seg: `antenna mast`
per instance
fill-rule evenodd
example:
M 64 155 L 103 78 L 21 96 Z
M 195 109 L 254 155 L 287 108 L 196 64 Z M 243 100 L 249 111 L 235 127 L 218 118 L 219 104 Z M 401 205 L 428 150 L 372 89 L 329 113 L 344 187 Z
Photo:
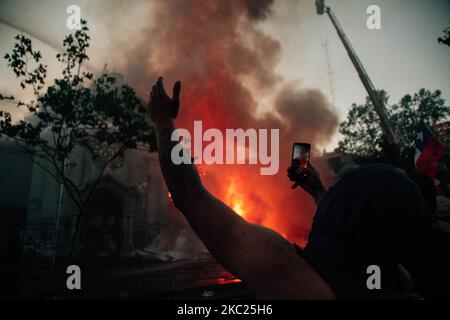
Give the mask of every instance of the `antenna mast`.
M 333 105 L 335 104 L 335 95 L 333 83 L 333 77 L 334 71 L 331 63 L 331 59 L 329 49 L 329 42 L 327 38 L 323 43 L 322 46 L 324 49 L 327 64 L 327 68 L 326 73 L 328 74 L 329 82 L 331 97 Z

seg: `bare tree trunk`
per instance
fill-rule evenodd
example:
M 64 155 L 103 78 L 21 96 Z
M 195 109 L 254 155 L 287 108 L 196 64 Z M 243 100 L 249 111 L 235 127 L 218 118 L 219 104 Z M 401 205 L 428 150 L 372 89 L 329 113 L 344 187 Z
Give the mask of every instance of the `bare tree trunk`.
M 75 223 L 73 236 L 72 241 L 71 250 L 69 255 L 71 259 L 77 260 L 77 261 L 81 259 L 81 255 L 83 250 L 83 236 L 85 219 L 87 211 L 85 208 L 81 209 L 79 214 Z
M 71 241 L 71 246 L 69 254 L 69 258 L 70 258 L 76 261 L 80 261 L 81 257 L 83 241 L 83 226 L 86 215 L 88 211 L 86 201 L 83 201 L 79 191 L 75 188 L 77 187 L 67 179 L 63 179 L 64 186 L 69 196 L 72 200 L 79 212 L 76 218 L 74 229 Z

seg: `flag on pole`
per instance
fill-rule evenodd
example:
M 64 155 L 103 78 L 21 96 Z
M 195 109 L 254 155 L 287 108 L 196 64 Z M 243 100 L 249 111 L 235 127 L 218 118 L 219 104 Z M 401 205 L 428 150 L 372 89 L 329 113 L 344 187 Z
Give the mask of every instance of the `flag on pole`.
M 445 147 L 433 134 L 430 128 L 422 121 L 418 125 L 416 140 L 415 166 L 417 171 L 422 174 L 434 179 L 438 168 L 440 158 L 441 158 L 445 151 Z

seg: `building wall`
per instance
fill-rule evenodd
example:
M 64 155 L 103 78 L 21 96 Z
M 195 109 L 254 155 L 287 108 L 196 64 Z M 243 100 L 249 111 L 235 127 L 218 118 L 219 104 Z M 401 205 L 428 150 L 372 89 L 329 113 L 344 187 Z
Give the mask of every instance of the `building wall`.
M 3 293 L 9 288 L 14 288 L 16 280 L 18 280 L 18 272 L 21 259 L 23 244 L 23 236 L 28 203 L 28 197 L 31 183 L 32 159 L 26 155 L 18 152 L 20 151 L 15 145 L 2 140 L 0 143 L 0 286 L 5 289 Z
M 69 253 L 74 226 L 78 212 L 76 207 L 67 193 L 63 192 L 61 209 L 58 217 L 60 186 L 50 175 L 22 154 L 13 154 L 7 157 L 0 157 L 0 172 L 4 178 L 0 181 L 0 207 L 12 206 L 21 207 L 26 211 L 26 220 L 23 238 L 24 242 L 24 253 L 27 258 L 39 264 L 48 265 L 52 263 L 53 255 L 56 249 L 57 256 L 65 256 Z M 122 200 L 123 208 L 120 219 L 124 254 L 134 249 L 148 245 L 160 230 L 160 225 L 165 223 L 168 198 L 168 193 L 164 183 L 157 159 L 157 154 L 139 150 L 130 150 L 125 153 L 123 161 L 107 169 L 97 189 L 111 192 Z M 91 161 L 85 152 L 79 152 L 74 155 L 79 159 L 77 166 L 71 170 L 70 174 L 79 185 L 87 185 L 93 181 L 99 171 L 95 164 Z
M 3 141 L 0 144 L 0 207 L 13 207 L 15 208 L 28 206 L 28 197 L 31 183 L 32 159 L 27 155 L 20 153 L 20 150 L 14 144 Z

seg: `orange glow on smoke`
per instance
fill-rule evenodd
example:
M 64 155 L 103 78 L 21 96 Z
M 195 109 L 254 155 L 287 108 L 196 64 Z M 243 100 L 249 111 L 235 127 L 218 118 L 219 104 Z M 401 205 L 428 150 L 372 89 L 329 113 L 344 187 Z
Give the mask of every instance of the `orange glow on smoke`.
M 280 164 L 278 174 L 271 176 L 260 176 L 260 165 L 223 165 L 219 164 L 205 165 L 196 165 L 201 179 L 208 191 L 250 222 L 263 225 L 277 231 L 290 241 L 303 245 L 306 241 L 316 207 L 310 196 L 298 189 L 291 190 L 292 183 L 287 179 L 286 170 L 291 162 L 293 143 L 299 141 L 310 142 L 313 146 L 313 152 L 330 139 L 339 123 L 337 115 L 327 107 L 327 99 L 317 90 L 301 90 L 282 77 L 276 70 L 282 56 L 281 43 L 261 28 L 252 16 L 250 21 L 245 3 L 255 6 L 266 16 L 266 9 L 272 1 L 215 1 L 193 0 L 186 5 L 180 1 L 160 1 L 152 1 L 155 19 L 149 27 L 145 28 L 126 58 L 128 73 L 142 95 L 147 97 L 150 84 L 162 74 L 169 96 L 175 79 L 182 81 L 181 106 L 176 122 L 177 128 L 186 128 L 192 135 L 194 121 L 202 121 L 203 132 L 213 127 L 223 133 L 228 129 L 279 129 Z M 136 69 L 136 61 L 145 65 Z M 148 34 L 153 34 L 152 41 L 148 41 Z M 312 163 L 320 170 L 313 158 Z
M 286 176 L 286 168 L 290 165 L 292 143 L 288 142 L 281 145 L 279 173 L 272 176 L 261 176 L 260 171 L 261 165 L 240 164 L 197 164 L 196 167 L 203 183 L 210 193 L 220 200 L 249 222 L 262 225 L 278 232 L 289 241 L 301 245 L 305 245 L 311 222 L 311 215 L 314 211 L 314 204 L 308 196 L 298 190 L 291 190 L 291 183 Z M 252 128 L 253 124 L 242 123 L 231 114 L 221 111 L 229 109 L 225 99 L 215 98 L 216 93 L 202 92 L 210 99 L 214 99 L 214 112 L 208 112 L 211 106 L 203 100 L 190 100 L 192 93 L 187 89 L 184 94 L 186 105 L 193 106 L 189 110 L 203 111 L 200 116 L 195 116 L 189 112 L 184 113 L 177 123 L 178 127 L 186 128 L 193 133 L 193 120 L 203 120 L 203 132 L 209 128 L 218 128 L 222 133 L 228 128 L 241 128 L 245 129 Z M 210 142 L 203 142 L 204 149 Z

